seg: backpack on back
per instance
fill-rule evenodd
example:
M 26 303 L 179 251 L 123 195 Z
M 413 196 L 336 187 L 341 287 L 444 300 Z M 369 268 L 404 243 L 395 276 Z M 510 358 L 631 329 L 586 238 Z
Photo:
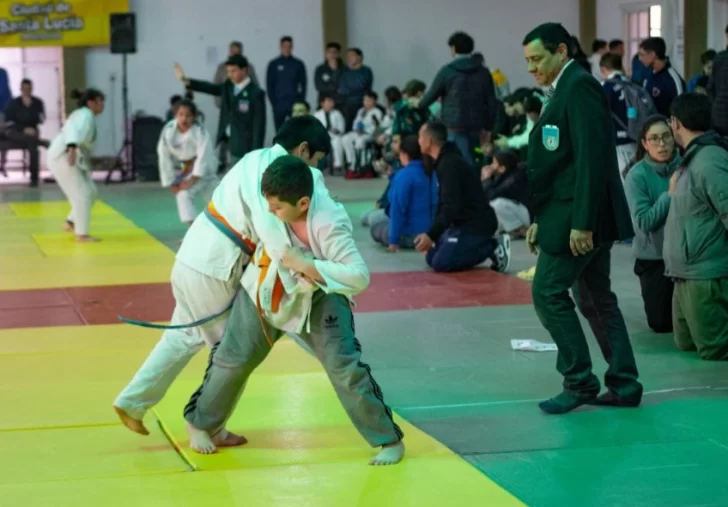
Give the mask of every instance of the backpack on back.
M 620 118 L 613 114 L 614 119 L 623 129 L 627 131 L 629 138 L 637 142 L 639 140 L 642 127 L 647 119 L 647 118 L 658 113 L 651 96 L 643 87 L 636 83 L 629 81 L 618 79 L 610 79 L 609 82 L 616 86 L 621 87 L 621 92 L 624 96 L 627 112 L 628 125 L 625 125 Z

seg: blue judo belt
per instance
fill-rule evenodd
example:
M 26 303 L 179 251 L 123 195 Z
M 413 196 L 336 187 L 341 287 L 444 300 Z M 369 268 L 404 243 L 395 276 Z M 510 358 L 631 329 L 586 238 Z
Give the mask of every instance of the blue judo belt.
M 234 296 L 227 307 L 221 311 L 209 316 L 191 323 L 185 324 L 172 325 L 156 324 L 149 322 L 131 319 L 121 316 L 117 316 L 121 322 L 140 327 L 156 329 L 188 329 L 201 326 L 225 314 L 232 308 L 235 298 Z M 246 253 L 252 257 L 254 253 L 247 244 L 234 234 L 223 224 L 206 208 L 204 213 L 216 227 L 222 233 L 232 241 Z

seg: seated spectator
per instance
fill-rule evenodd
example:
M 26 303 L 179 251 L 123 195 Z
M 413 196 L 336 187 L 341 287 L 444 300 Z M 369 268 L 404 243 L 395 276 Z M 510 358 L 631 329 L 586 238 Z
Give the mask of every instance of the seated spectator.
M 712 74 L 713 62 L 718 53 L 714 50 L 710 49 L 701 54 L 701 58 L 702 68 L 701 72 L 692 77 L 687 84 L 686 89 L 687 92 L 697 92 L 698 83 L 702 78 L 706 78 L 706 82 Z M 703 88 L 707 88 L 707 86 L 703 86 Z
M 389 206 L 387 212 L 388 219 L 379 221 L 371 227 L 372 238 L 377 242 L 388 247 L 390 252 L 396 252 L 401 248 L 414 249 L 414 238 L 419 234 L 426 232 L 431 226 L 437 203 L 438 190 L 436 177 L 425 169 L 422 159 L 417 136 L 411 135 L 402 139 L 399 156 L 401 167 L 396 178 L 391 181 L 388 196 Z
M 696 93 L 706 95 L 708 94 L 708 85 L 710 78 L 707 76 L 702 76 L 696 80 L 695 87 L 693 91 Z
M 43 101 L 32 94 L 32 82 L 28 79 L 23 79 L 21 83 L 21 95 L 11 100 L 6 107 L 4 120 L 6 129 L 5 134 L 8 140 L 16 143 L 17 147 L 28 151 L 29 157 L 30 187 L 37 187 L 39 183 L 39 146 L 48 146 L 50 142 L 40 139 L 39 127 L 45 120 L 45 111 Z M 4 166 L 4 159 L 1 164 Z
M 394 118 L 392 128 L 392 134 L 398 134 L 402 136 L 417 135 L 421 127 L 428 119 L 430 114 L 428 109 L 419 107 L 419 104 L 426 88 L 426 84 L 418 80 L 411 80 L 406 85 L 403 91 L 403 99 L 394 107 Z
M 677 97 L 672 105 L 672 127 L 676 142 L 684 151 L 682 167 L 672 176 L 675 182 L 665 229 L 664 257 L 667 275 L 675 280 L 673 311 L 674 340 L 680 350 L 696 350 L 701 358 L 709 360 L 728 360 L 728 244 L 728 147 L 726 140 L 711 130 L 711 102 L 707 96 L 691 93 Z
M 293 117 L 309 115 L 311 110 L 308 101 L 298 101 L 294 103 L 291 112 L 291 116 Z
M 530 136 L 533 129 L 540 116 L 543 104 L 541 100 L 529 94 L 525 99 L 521 105 L 522 109 L 525 114 L 526 124 L 524 128 L 520 129 L 519 133 L 506 137 L 500 137 L 494 143 L 497 148 L 504 150 L 508 149 L 526 153 L 527 148 Z
M 426 254 L 427 264 L 437 272 L 452 272 L 468 270 L 490 258 L 493 268 L 504 273 L 510 265 L 510 238 L 504 234 L 497 240 L 493 237 L 498 226 L 495 213 L 486 201 L 478 176 L 464 159 L 460 150 L 454 143 L 447 141 L 448 129 L 442 122 L 430 122 L 422 126 L 419 135 L 419 142 L 423 155 L 429 157 L 428 163 L 432 161 L 439 186 L 437 211 L 432 225 L 428 231 L 417 236 L 414 243 L 417 250 Z
M 672 315 L 673 281 L 665 275 L 665 264 L 663 258 L 664 231 L 674 187 L 671 183 L 671 177 L 680 162 L 676 149 L 672 131 L 666 118 L 658 115 L 649 118 L 643 125 L 641 138 L 632 166 L 625 171 L 625 190 L 634 225 L 635 235 L 633 242 L 633 253 L 635 257 L 634 272 L 639 278 L 648 326 L 657 333 L 667 333 L 673 330 Z
M 511 239 L 524 238 L 527 230 L 531 223 L 529 210 L 526 205 L 528 193 L 526 174 L 523 167 L 519 167 L 519 157 L 512 151 L 500 151 L 495 154 L 491 164 L 482 168 L 481 176 L 482 184 L 486 200 L 495 212 L 499 227 L 498 234 L 507 233 Z
M 335 97 L 327 93 L 323 93 L 321 97 L 320 109 L 313 114 L 326 128 L 331 138 L 333 165 L 334 171 L 337 172 L 343 169 L 344 163 L 342 136 L 345 131 L 345 120 L 343 115 L 339 110 L 335 109 Z
M 390 159 L 386 157 L 381 162 L 384 166 L 381 171 L 388 177 L 388 184 L 382 195 L 375 203 L 375 208 L 364 213 L 361 217 L 361 224 L 367 228 L 386 218 L 389 207 L 389 200 L 388 196 L 393 181 L 400 168 L 399 156 L 400 152 L 401 138 L 397 133 L 392 138 Z
M 669 118 L 670 112 L 670 106 L 673 100 L 684 92 L 685 88 L 684 80 L 680 75 L 671 65 L 666 54 L 666 44 L 663 38 L 657 37 L 650 37 L 641 42 L 639 48 L 639 57 L 643 64 L 651 70 L 644 83 L 644 87 L 652 96 L 657 112 Z
M 377 107 L 377 103 L 378 95 L 372 91 L 367 91 L 364 95 L 364 105 L 358 112 L 355 119 L 352 131 L 345 134 L 342 138 L 342 143 L 348 165 L 348 172 L 354 172 L 359 162 L 357 158 L 361 153 L 373 139 L 373 136 L 378 127 L 382 124 L 384 117 L 382 110 Z

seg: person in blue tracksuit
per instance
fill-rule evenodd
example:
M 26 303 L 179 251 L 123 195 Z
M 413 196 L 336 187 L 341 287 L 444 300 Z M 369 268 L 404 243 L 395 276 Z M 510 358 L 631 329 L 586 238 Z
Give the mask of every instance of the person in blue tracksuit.
M 397 172 L 397 177 L 392 179 L 388 194 L 388 219 L 379 221 L 371 226 L 371 236 L 376 242 L 388 247 L 390 252 L 396 252 L 401 248 L 414 249 L 414 238 L 419 234 L 426 232 L 432 224 L 437 206 L 438 195 L 437 180 L 436 176 L 425 168 L 420 149 L 416 135 L 409 135 L 402 140 L 400 148 L 400 161 L 403 167 Z
M 269 63 L 267 71 L 267 91 L 273 110 L 275 128 L 277 132 L 290 114 L 295 103 L 305 101 L 307 89 L 307 77 L 305 63 L 292 55 L 293 41 L 290 36 L 283 36 L 280 41 L 280 55 Z
M 673 100 L 679 95 L 685 92 L 685 81 L 671 65 L 667 58 L 665 40 L 659 37 L 650 37 L 641 42 L 639 48 L 639 57 L 642 63 L 651 70 L 644 83 L 644 87 L 651 95 L 658 113 L 666 117 L 670 117 L 670 107 Z

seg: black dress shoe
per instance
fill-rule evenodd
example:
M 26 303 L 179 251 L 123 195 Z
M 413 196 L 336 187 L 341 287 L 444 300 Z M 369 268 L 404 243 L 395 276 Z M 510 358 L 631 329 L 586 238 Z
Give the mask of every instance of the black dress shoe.
M 539 408 L 544 412 L 548 414 L 558 415 L 567 413 L 583 405 L 593 403 L 596 399 L 595 395 L 578 396 L 568 391 L 564 391 L 556 396 L 540 403 L 539 404 Z
M 629 398 L 621 398 L 612 392 L 609 391 L 598 396 L 592 403 L 594 405 L 618 407 L 623 408 L 634 408 L 639 406 L 641 402 L 641 397 Z

